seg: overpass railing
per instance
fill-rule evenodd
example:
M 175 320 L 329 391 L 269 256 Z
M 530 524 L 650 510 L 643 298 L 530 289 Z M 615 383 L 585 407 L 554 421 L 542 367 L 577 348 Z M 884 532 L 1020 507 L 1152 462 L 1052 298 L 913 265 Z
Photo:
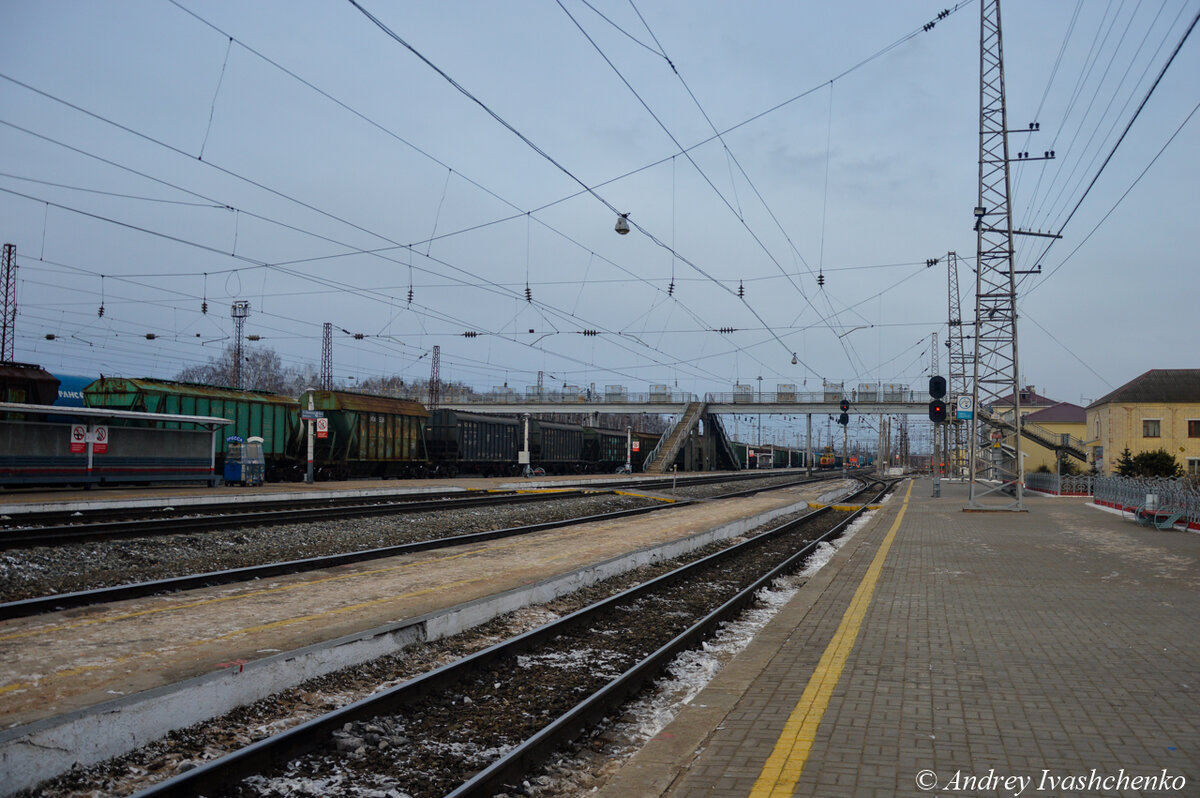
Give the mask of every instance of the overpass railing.
M 535 390 L 519 391 L 459 392 L 443 390 L 439 397 L 439 404 L 544 404 L 549 406 L 558 405 L 603 404 L 668 404 L 685 405 L 697 400 L 696 395 L 690 392 L 672 391 L 654 391 L 637 393 L 593 391 L 585 390 L 544 390 L 540 392 Z M 424 395 L 421 400 L 428 402 L 428 396 Z

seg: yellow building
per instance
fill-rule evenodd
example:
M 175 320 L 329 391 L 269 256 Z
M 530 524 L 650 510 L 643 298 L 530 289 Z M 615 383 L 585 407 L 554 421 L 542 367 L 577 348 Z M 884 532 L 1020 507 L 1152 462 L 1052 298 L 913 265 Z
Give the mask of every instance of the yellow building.
M 1115 473 L 1117 463 L 1126 447 L 1132 455 L 1163 449 L 1170 453 L 1188 475 L 1200 475 L 1200 369 L 1155 369 L 1146 372 L 1086 407 L 1087 438 L 1094 451 L 1094 460 L 1101 474 L 1110 475 Z

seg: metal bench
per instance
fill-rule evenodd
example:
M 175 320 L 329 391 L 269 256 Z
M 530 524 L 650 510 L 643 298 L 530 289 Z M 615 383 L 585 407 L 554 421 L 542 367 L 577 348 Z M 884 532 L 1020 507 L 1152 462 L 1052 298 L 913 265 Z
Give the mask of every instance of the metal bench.
M 1148 527 L 1152 526 L 1160 530 L 1171 529 L 1185 514 L 1185 508 L 1168 505 L 1164 505 L 1150 508 L 1143 504 L 1136 509 L 1134 515 L 1139 524 Z

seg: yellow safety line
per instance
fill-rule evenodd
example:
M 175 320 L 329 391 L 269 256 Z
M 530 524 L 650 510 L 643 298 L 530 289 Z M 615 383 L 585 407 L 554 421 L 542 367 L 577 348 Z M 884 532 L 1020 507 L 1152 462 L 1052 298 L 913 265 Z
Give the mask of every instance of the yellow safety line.
M 783 730 L 749 794 L 749 798 L 790 798 L 800 777 L 816 737 L 817 731 L 854 645 L 873 596 L 884 563 L 908 505 L 912 487 L 911 481 L 905 498 L 897 516 L 856 591 L 839 626 L 821 657 L 800 699 L 788 717 Z
M 628 491 L 613 490 L 612 493 L 616 495 L 623 495 L 638 498 L 643 498 L 655 500 L 666 503 L 676 503 L 679 499 L 674 498 L 630 492 Z

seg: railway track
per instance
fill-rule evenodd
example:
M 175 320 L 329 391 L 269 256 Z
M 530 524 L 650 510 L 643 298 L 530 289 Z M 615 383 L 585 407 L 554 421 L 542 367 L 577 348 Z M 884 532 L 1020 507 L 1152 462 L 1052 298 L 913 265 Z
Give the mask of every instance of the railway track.
M 0 620 L 25 617 L 41 613 L 88 606 L 178 591 L 244 582 L 342 566 L 379 559 L 527 534 L 547 529 L 634 516 L 691 503 L 691 499 L 681 499 L 672 504 L 662 504 L 574 517 L 434 539 L 420 539 L 388 546 L 201 573 L 87 590 L 59 593 L 0 603 Z M 777 485 L 754 487 L 720 494 L 708 500 L 739 497 L 763 491 L 805 484 L 810 480 L 796 480 Z M 440 511 L 478 506 L 479 502 L 435 503 L 410 503 L 401 505 L 402 510 L 414 512 L 413 507 L 419 505 L 424 510 L 430 509 L 430 504 Z M 514 499 L 531 497 L 537 499 L 584 495 L 576 490 L 564 493 L 538 494 L 505 497 Z M 323 519 L 361 515 L 353 504 L 347 516 L 341 516 L 342 507 L 327 510 Z
M 655 490 L 667 487 L 700 485 L 776 477 L 779 473 L 632 480 L 598 485 L 594 488 L 578 487 L 534 493 L 517 490 L 473 491 L 448 491 L 433 493 L 340 497 L 266 499 L 212 504 L 173 505 L 166 499 L 160 507 L 127 507 L 74 512 L 52 511 L 23 514 L 0 531 L 0 550 L 5 550 L 79 542 L 173 534 L 252 525 L 256 526 L 353 517 L 459 509 L 499 503 L 537 502 L 555 498 L 621 490 Z M 530 483 L 530 489 L 537 489 L 537 483 Z
M 284 795 L 296 783 L 354 794 L 367 790 L 422 796 L 483 796 L 505 791 L 521 794 L 521 780 L 558 748 L 617 709 L 659 673 L 678 652 L 693 646 L 752 602 L 756 593 L 778 576 L 800 567 L 820 541 L 837 536 L 859 514 L 824 508 L 573 613 L 551 623 L 285 731 L 137 793 L 138 798 L 192 795 Z

